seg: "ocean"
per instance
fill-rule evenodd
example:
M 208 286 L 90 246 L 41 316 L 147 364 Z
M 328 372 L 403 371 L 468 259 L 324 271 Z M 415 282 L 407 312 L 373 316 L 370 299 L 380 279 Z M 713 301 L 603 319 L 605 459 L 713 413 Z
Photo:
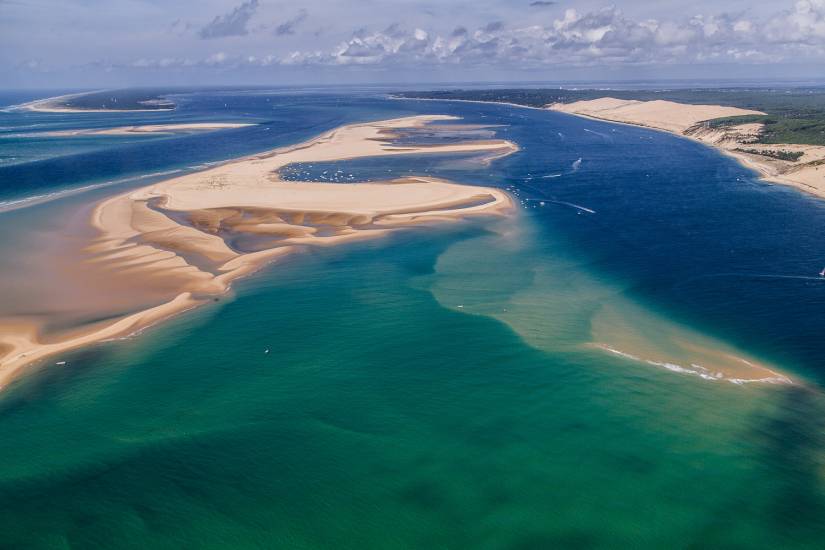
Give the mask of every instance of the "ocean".
M 295 90 L 205 91 L 175 94 L 176 112 L 72 113 L 0 112 L 0 160 L 0 192 L 0 275 L 20 269 L 15 260 L 31 235 L 102 196 L 223 160 L 301 141 L 342 124 L 417 114 L 452 114 L 520 145 L 520 152 L 486 164 L 466 155 L 365 159 L 293 168 L 300 177 L 322 181 L 340 172 L 342 184 L 417 173 L 508 189 L 518 201 L 518 214 L 504 220 L 411 230 L 386 239 L 302 252 L 238 282 L 226 298 L 163 323 L 129 339 L 106 342 L 46 363 L 0 392 L 0 546 L 11 548 L 119 547 L 126 548 L 819 548 L 825 535 L 825 428 L 823 311 L 825 202 L 788 188 L 765 184 L 738 163 L 704 146 L 663 133 L 504 105 L 398 100 L 368 90 L 334 93 Z M 255 126 L 204 134 L 167 137 L 39 138 L 30 134 L 61 129 L 173 122 L 254 122 Z M 717 379 L 700 362 L 723 356 L 764 362 L 794 380 L 792 385 Z

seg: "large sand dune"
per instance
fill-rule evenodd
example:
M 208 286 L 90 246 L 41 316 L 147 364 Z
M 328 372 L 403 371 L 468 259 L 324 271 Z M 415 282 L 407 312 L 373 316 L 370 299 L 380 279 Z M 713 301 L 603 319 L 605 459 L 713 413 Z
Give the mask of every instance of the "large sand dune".
M 592 100 L 547 105 L 547 109 L 604 120 L 648 127 L 663 130 L 694 139 L 716 147 L 757 171 L 768 181 L 792 186 L 821 197 L 825 197 L 825 168 L 819 170 L 825 160 L 825 147 L 809 145 L 785 144 L 764 144 L 756 142 L 764 127 L 759 123 L 746 123 L 721 127 L 704 123 L 712 119 L 751 115 L 761 115 L 765 113 L 733 107 L 714 105 L 694 105 L 659 100 L 649 101 L 624 100 L 606 97 Z M 784 160 L 770 156 L 779 152 L 798 152 L 803 154 L 797 161 Z

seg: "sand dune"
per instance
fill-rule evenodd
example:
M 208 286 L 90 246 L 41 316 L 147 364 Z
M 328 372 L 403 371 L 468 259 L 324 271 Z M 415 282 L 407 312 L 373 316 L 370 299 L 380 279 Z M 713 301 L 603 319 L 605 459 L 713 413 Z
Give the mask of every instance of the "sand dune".
M 646 126 L 681 134 L 699 122 L 717 118 L 739 116 L 765 113 L 732 107 L 713 105 L 692 105 L 660 100 L 650 101 L 623 100 L 608 97 L 600 99 L 567 103 L 550 104 L 549 109 L 575 114 L 589 116 L 600 119 Z
M 825 147 L 808 145 L 757 143 L 758 138 L 764 127 L 757 122 L 724 127 L 714 127 L 703 123 L 711 119 L 748 115 L 760 115 L 765 113 L 732 107 L 713 105 L 693 105 L 660 100 L 654 101 L 623 100 L 607 97 L 593 100 L 547 105 L 549 109 L 581 116 L 648 127 L 663 130 L 694 139 L 716 147 L 761 174 L 765 180 L 795 187 L 821 197 L 825 197 L 825 168 L 819 170 L 825 159 Z M 802 152 L 802 157 L 796 161 L 782 160 L 769 156 L 779 151 Z
M 77 256 L 64 271 L 64 282 L 75 286 L 66 291 L 93 296 L 86 303 L 71 305 L 73 318 L 109 318 L 67 331 L 46 334 L 50 319 L 15 317 L 0 319 L 0 384 L 5 384 L 29 363 L 102 340 L 126 336 L 177 313 L 206 302 L 226 292 L 232 281 L 274 260 L 310 246 L 327 246 L 385 235 L 396 230 L 428 223 L 452 223 L 476 216 L 500 216 L 514 209 L 509 196 L 499 189 L 454 184 L 431 177 L 412 177 L 373 183 L 343 184 L 282 181 L 277 171 L 287 165 L 364 157 L 436 153 L 475 152 L 494 157 L 517 151 L 515 144 L 502 140 L 486 140 L 427 146 L 394 145 L 393 140 L 400 130 L 452 118 L 441 116 L 421 116 L 340 127 L 305 143 L 233 161 L 199 172 L 165 181 L 109 198 L 96 205 L 89 221 L 95 234 L 82 242 Z M 112 314 L 112 305 L 125 289 L 128 294 L 120 315 Z M 93 290 L 106 287 L 108 293 L 96 301 Z

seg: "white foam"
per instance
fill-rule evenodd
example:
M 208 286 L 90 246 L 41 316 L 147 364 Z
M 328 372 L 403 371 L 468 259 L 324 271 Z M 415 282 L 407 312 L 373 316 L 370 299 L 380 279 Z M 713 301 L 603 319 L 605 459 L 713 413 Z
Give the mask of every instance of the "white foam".
M 12 200 L 0 201 L 0 213 L 32 206 L 60 198 L 93 190 L 105 187 L 126 183 L 130 181 L 137 181 L 148 178 L 174 174 L 183 171 L 182 169 L 174 169 L 125 178 L 120 180 L 110 180 L 105 182 L 79 187 L 66 189 Z
M 704 380 L 713 381 L 718 381 L 723 380 L 738 385 L 753 383 L 786 384 L 793 383 L 790 379 L 778 373 L 771 371 L 772 376 L 751 379 L 739 378 L 729 378 L 720 372 L 714 372 L 699 364 L 691 363 L 689 368 L 675 363 L 664 361 L 657 361 L 649 359 L 645 359 L 601 343 L 594 344 L 594 346 L 610 353 L 632 361 L 643 362 L 650 365 L 664 368 L 672 372 L 699 377 Z M 742 358 L 734 357 L 738 360 L 751 366 L 755 365 Z
M 596 346 L 604 350 L 614 354 L 628 359 L 635 360 L 640 360 L 640 358 L 636 356 L 622 351 L 611 347 L 604 344 L 597 344 Z

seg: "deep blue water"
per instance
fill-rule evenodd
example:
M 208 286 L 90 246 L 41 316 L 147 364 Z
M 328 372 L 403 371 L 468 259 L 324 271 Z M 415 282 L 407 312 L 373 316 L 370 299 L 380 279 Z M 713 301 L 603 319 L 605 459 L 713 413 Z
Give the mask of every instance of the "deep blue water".
M 825 202 L 797 191 L 760 182 L 752 172 L 707 147 L 660 132 L 581 119 L 563 114 L 498 105 L 398 100 L 367 94 L 339 95 L 251 92 L 199 93 L 174 96 L 180 107 L 173 113 L 55 114 L 0 112 L 0 126 L 7 128 L 36 124 L 40 130 L 73 125 L 114 125 L 201 120 L 243 120 L 258 123 L 247 128 L 123 144 L 113 137 L 105 149 L 0 167 L 0 200 L 12 200 L 83 185 L 176 168 L 182 169 L 301 141 L 344 123 L 421 113 L 453 114 L 470 123 L 500 124 L 496 135 L 518 142 L 522 151 L 493 163 L 487 170 L 465 170 L 456 159 L 369 159 L 315 166 L 313 170 L 357 172 L 360 179 L 414 173 L 436 174 L 459 181 L 516 189 L 526 209 L 547 228 L 573 244 L 592 267 L 628 284 L 640 299 L 665 308 L 688 322 L 701 324 L 742 345 L 823 376 L 825 283 L 816 276 L 825 264 L 821 235 L 825 229 Z

